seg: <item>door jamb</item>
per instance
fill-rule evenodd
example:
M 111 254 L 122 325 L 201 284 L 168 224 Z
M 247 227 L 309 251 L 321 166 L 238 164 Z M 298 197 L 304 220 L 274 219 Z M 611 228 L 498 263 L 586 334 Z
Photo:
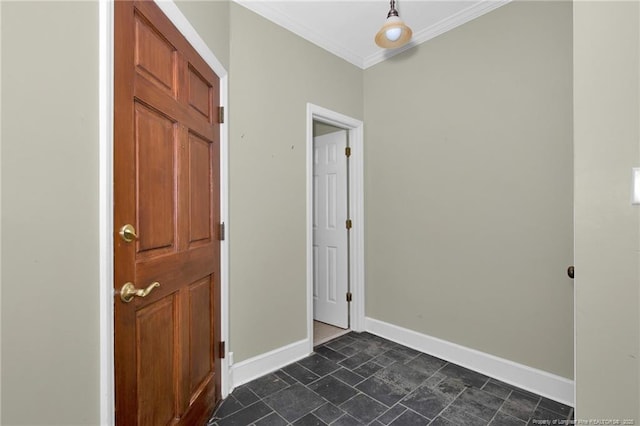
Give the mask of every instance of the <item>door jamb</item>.
M 306 171 L 306 237 L 307 245 L 306 249 L 307 325 L 307 338 L 309 346 L 309 353 L 313 352 L 313 122 L 317 121 L 347 130 L 351 149 L 351 155 L 349 159 L 349 210 L 353 225 L 350 231 L 350 276 L 351 292 L 353 296 L 350 308 L 350 328 L 358 333 L 365 330 L 365 296 L 364 273 L 364 201 L 363 122 L 347 116 L 307 102 Z
M 100 355 L 99 359 L 100 425 L 113 425 L 115 421 L 114 325 L 113 268 L 113 246 L 112 241 L 114 230 L 113 215 L 113 125 L 114 47 L 113 43 L 114 31 L 114 0 L 99 0 L 99 27 L 98 31 L 99 51 L 99 74 L 98 78 L 99 96 L 99 247 L 100 252 L 99 301 L 99 328 Z M 229 237 L 230 231 L 228 209 L 229 201 L 228 154 L 228 119 L 220 127 L 220 219 L 226 224 L 227 236 L 221 243 L 221 340 L 227 342 L 226 348 L 229 347 Z M 220 79 L 220 103 L 228 117 L 228 72 L 172 0 L 155 0 L 156 4 L 189 42 Z M 228 348 L 222 357 L 221 385 L 222 398 L 229 394 L 229 361 Z
M 113 246 L 112 237 L 114 228 L 113 223 L 113 115 L 114 103 L 113 94 L 114 72 L 113 47 L 114 27 L 114 3 L 107 0 L 99 0 L 99 149 L 99 318 L 100 350 L 99 369 L 100 425 L 114 425 L 115 419 L 114 331 L 113 264 Z

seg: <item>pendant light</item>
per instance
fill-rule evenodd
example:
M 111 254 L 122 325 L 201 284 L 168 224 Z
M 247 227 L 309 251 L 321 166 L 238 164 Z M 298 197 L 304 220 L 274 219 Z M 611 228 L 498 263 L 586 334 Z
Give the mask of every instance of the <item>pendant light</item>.
M 397 48 L 403 46 L 411 39 L 412 31 L 399 17 L 398 12 L 395 7 L 395 0 L 390 0 L 390 11 L 388 12 L 387 19 L 374 38 L 377 45 L 383 48 Z

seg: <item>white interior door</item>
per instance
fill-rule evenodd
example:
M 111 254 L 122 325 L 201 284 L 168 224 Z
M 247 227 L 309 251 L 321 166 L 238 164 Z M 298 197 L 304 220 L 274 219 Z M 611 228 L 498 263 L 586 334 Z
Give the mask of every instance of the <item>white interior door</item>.
M 347 213 L 347 159 L 345 151 L 347 144 L 347 130 L 342 130 L 314 138 L 314 166 L 313 179 L 314 187 L 313 243 L 314 281 L 313 288 L 314 310 L 314 319 L 343 328 L 348 328 L 348 303 L 346 297 L 348 289 L 348 231 L 346 227 Z

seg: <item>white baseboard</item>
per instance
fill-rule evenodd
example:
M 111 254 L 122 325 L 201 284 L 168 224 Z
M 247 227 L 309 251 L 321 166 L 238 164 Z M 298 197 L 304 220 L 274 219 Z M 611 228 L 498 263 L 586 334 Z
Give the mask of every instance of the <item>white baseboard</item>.
M 510 384 L 546 397 L 570 406 L 574 406 L 574 381 L 569 379 L 489 354 L 381 321 L 366 317 L 365 322 L 365 327 L 368 332 L 409 347 L 470 369 Z
M 231 367 L 230 376 L 231 385 L 228 392 L 230 392 L 236 387 L 288 365 L 310 355 L 309 349 L 311 346 L 309 339 L 304 339 L 246 360 L 236 363 Z

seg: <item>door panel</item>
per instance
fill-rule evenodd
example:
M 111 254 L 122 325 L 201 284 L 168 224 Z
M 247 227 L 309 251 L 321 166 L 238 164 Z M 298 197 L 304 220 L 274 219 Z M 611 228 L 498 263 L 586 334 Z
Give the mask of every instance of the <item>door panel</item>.
M 212 112 L 210 99 L 212 88 L 204 78 L 190 65 L 188 69 L 189 75 L 189 104 L 205 118 L 205 119 L 210 120 L 212 119 Z
M 337 268 L 338 259 L 338 247 L 332 246 L 325 246 L 325 259 L 326 267 L 324 284 L 326 287 L 326 301 L 329 302 L 336 303 L 337 299 L 336 295 L 338 282 L 339 280 Z
M 211 360 L 208 355 L 213 345 L 211 338 L 211 322 L 206 320 L 212 316 L 211 292 L 212 290 L 210 276 L 192 284 L 189 288 L 189 300 L 190 304 L 189 308 L 190 338 L 190 372 L 189 376 L 190 388 L 192 394 L 203 382 L 212 370 Z
M 219 221 L 219 125 L 215 111 L 219 103 L 219 80 L 154 3 L 148 1 L 120 2 L 115 2 L 115 56 L 114 227 L 117 231 L 125 224 L 133 224 L 138 232 L 135 241 L 126 243 L 116 231 L 114 242 L 116 421 L 117 425 L 187 425 L 204 423 L 220 397 L 220 243 L 217 228 Z M 126 303 L 118 295 L 125 282 L 132 282 L 137 289 L 144 289 L 156 282 L 160 285 Z
M 175 157 L 177 132 L 173 121 L 146 107 L 136 101 L 135 106 L 135 133 L 137 184 L 136 192 L 138 221 L 136 228 L 138 232 L 138 255 L 161 255 L 173 248 L 175 232 L 174 219 L 175 206 L 174 191 L 177 180 L 175 173 Z
M 137 358 L 138 384 L 139 388 L 138 397 L 138 425 L 153 425 L 168 424 L 176 416 L 177 402 L 174 385 L 174 378 L 177 374 L 174 349 L 176 343 L 175 328 L 175 297 L 169 296 L 140 310 L 136 314 Z M 159 334 L 157 330 L 167 330 Z
M 177 53 L 175 48 L 163 37 L 159 31 L 154 28 L 140 14 L 136 13 L 135 18 L 135 43 L 134 41 L 136 71 L 147 78 L 150 81 L 156 84 L 158 88 L 174 96 L 177 94 Z
M 314 299 L 314 319 L 343 328 L 348 328 L 348 303 L 346 299 L 348 288 L 348 232 L 346 228 L 347 212 L 347 159 L 344 151 L 347 145 L 346 131 L 341 131 L 314 138 L 314 192 L 313 237 L 314 275 L 313 295 Z
M 189 243 L 193 244 L 198 242 L 205 243 L 210 241 L 212 232 L 211 213 L 211 193 L 213 189 L 211 185 L 210 166 L 213 160 L 211 153 L 211 143 L 193 134 L 189 134 L 189 147 L 190 177 L 189 182 L 190 186 L 189 190 L 190 202 L 190 234 Z
M 320 277 L 319 272 L 319 247 L 314 244 L 313 247 L 313 294 L 314 304 L 319 295 L 319 281 Z M 315 313 L 315 306 L 314 309 L 314 319 L 317 319 Z

